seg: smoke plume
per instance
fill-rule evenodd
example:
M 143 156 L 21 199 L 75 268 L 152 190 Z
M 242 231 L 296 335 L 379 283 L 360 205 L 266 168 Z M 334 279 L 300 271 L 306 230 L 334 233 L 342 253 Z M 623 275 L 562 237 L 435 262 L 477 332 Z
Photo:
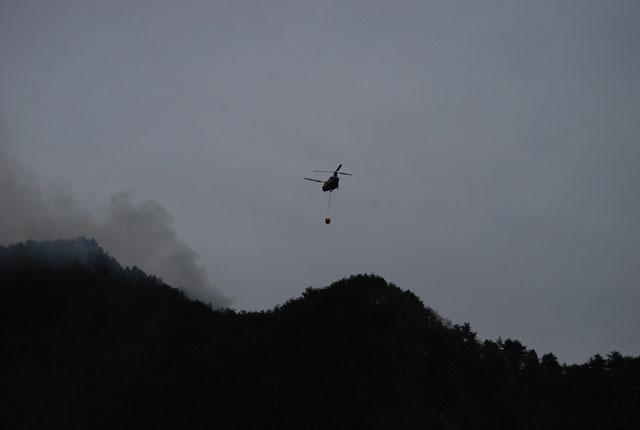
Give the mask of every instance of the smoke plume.
M 41 186 L 35 173 L 27 166 L 23 164 L 13 152 L 6 128 L 0 124 L 0 194 L 2 201 L 0 205 L 0 245 L 31 239 L 36 240 L 49 240 L 82 236 L 95 238 L 101 246 L 125 266 L 137 266 L 148 273 L 161 277 L 165 282 L 184 291 L 189 297 L 209 303 L 216 307 L 229 306 L 230 300 L 221 294 L 208 280 L 206 269 L 197 263 L 198 255 L 186 242 L 179 239 L 173 226 L 173 219 L 159 203 L 153 200 L 136 201 L 132 192 L 122 191 L 112 195 L 103 217 L 97 217 L 79 205 L 76 198 L 66 190 L 49 190 Z

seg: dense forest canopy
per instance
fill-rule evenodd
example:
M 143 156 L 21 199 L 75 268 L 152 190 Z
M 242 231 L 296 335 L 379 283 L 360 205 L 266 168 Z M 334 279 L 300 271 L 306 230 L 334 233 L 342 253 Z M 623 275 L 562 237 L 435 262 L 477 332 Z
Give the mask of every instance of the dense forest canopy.
M 554 428 L 640 428 L 640 357 L 627 357 L 615 352 L 594 356 L 585 364 L 561 365 L 552 353 L 540 355 L 515 339 L 479 341 L 469 324 L 454 325 L 423 304 L 417 296 L 375 275 L 355 275 L 322 288 L 307 288 L 302 295 L 266 312 L 240 312 L 230 309 L 212 309 L 209 305 L 189 300 L 184 294 L 134 267 L 125 269 L 93 240 L 81 238 L 66 241 L 26 242 L 0 248 L 0 333 L 3 345 L 0 357 L 0 428 L 109 428 L 129 426 L 152 428 L 413 428 L 430 426 L 437 429 Z

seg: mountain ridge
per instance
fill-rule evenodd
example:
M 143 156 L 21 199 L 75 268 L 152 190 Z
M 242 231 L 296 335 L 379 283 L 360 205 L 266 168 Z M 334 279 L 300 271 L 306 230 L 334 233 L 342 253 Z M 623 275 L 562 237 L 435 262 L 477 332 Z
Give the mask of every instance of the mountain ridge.
M 183 293 L 136 268 L 124 268 L 92 239 L 79 238 L 68 241 L 29 242 L 0 247 L 0 331 L 7 351 L 0 360 L 0 422 L 3 428 L 81 427 L 110 428 L 124 424 L 146 428 L 259 427 L 307 428 L 402 427 L 432 426 L 436 428 L 636 428 L 640 421 L 640 359 L 612 352 L 605 358 L 597 355 L 582 365 L 560 365 L 552 353 L 541 356 L 516 340 L 479 341 L 469 324 L 450 324 L 413 294 L 373 274 L 354 275 L 322 288 L 308 288 L 298 297 L 267 311 L 251 312 L 217 309 L 187 298 Z

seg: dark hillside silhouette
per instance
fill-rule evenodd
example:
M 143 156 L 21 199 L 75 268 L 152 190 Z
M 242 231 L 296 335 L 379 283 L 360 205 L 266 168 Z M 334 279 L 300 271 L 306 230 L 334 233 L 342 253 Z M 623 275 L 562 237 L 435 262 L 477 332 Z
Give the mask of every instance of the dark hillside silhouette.
M 516 340 L 479 341 L 469 324 L 453 325 L 422 303 L 418 297 L 374 275 L 359 275 L 337 281 L 326 288 L 307 288 L 301 296 L 267 312 L 237 312 L 229 309 L 215 310 L 202 303 L 190 301 L 181 292 L 135 268 L 123 268 L 92 240 L 82 238 L 70 241 L 28 242 L 0 248 L 0 428 L 237 428 L 315 428 L 558 429 L 640 429 L 640 359 L 613 352 L 605 357 L 597 355 L 583 365 L 560 365 L 553 353 L 539 355 Z

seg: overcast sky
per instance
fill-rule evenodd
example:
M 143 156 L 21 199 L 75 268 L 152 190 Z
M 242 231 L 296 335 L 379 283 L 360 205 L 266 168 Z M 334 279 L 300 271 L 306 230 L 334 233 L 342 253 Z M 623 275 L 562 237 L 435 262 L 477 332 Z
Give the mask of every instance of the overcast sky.
M 640 197 L 640 1 L 316 1 L 56 1 L 0 0 L 0 112 L 15 155 L 44 188 L 63 187 L 80 208 L 101 217 L 113 194 L 129 189 L 129 205 L 157 204 L 167 214 L 180 243 L 195 251 L 213 286 L 239 309 L 267 309 L 298 295 L 308 286 L 321 287 L 350 274 L 373 272 L 414 293 L 453 323 L 470 322 L 481 338 L 516 338 L 541 354 L 553 351 L 563 362 L 585 362 L 592 354 L 614 351 L 640 356 Z M 340 164 L 354 176 L 341 178 L 341 189 L 332 194 L 331 225 L 324 225 L 328 194 L 302 177 L 326 178 L 312 170 L 333 170 Z

